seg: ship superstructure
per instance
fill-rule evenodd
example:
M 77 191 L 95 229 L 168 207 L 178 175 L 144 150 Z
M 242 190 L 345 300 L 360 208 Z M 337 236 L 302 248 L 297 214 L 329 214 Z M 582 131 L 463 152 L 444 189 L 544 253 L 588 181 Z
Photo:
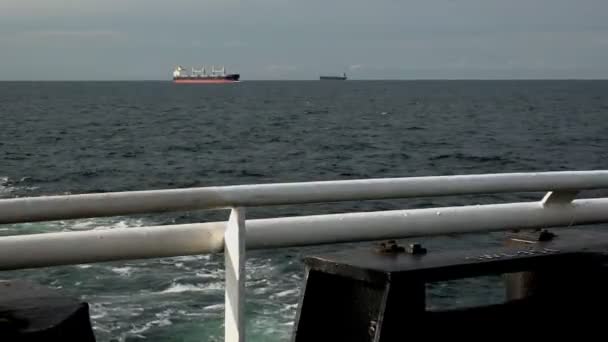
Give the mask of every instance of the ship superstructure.
M 227 74 L 225 67 L 218 68 L 216 69 L 213 65 L 209 71 L 204 65 L 199 69 L 192 67 L 190 73 L 187 72 L 187 69 L 181 66 L 177 66 L 173 72 L 173 83 L 229 83 L 238 82 L 240 78 L 240 74 Z

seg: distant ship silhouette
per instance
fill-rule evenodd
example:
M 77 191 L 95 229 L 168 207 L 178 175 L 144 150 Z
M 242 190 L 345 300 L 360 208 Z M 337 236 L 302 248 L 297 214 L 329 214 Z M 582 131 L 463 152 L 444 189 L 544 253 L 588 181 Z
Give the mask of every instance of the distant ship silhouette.
M 345 74 L 344 72 L 343 76 L 320 76 L 320 80 L 347 80 L 346 72 Z

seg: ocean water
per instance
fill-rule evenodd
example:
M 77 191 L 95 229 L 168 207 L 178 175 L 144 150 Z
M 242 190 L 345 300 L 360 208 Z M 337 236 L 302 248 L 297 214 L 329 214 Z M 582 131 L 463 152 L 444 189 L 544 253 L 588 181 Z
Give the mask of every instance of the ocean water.
M 174 85 L 168 82 L 0 82 L 0 198 L 57 194 L 174 188 L 214 185 L 504 172 L 606 169 L 608 157 L 608 81 L 441 81 L 249 82 L 226 85 Z M 223 255 L 194 256 L 70 266 L 0 273 L 0 279 L 27 278 L 88 300 L 98 341 L 220 341 L 223 337 Z M 250 341 L 286 341 L 290 337 L 303 279 L 302 256 L 352 248 L 368 248 L 372 243 L 360 243 L 251 252 L 247 262 L 247 302 L 248 336 Z M 539 199 L 543 194 L 518 194 L 353 202 L 249 209 L 249 218 L 354 211 L 364 211 Z M 227 211 L 195 211 L 189 212 L 6 225 L 0 225 L 0 235 L 6 235 L 226 220 Z M 439 284 L 430 290 L 430 304 L 436 306 L 471 305 L 501 298 L 495 279 L 472 279 L 455 284 Z M 423 238 L 423 243 L 431 250 L 478 247 L 501 244 L 501 234 Z M 588 195 L 607 195 L 600 191 Z

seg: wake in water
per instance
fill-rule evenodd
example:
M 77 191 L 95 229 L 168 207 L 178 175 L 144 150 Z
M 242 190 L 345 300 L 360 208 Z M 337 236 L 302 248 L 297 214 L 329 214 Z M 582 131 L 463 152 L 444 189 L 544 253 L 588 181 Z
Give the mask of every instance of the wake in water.
M 4 177 L 0 176 L 0 198 L 3 198 L 12 197 L 11 194 L 12 193 L 14 189 L 11 185 L 12 182 L 10 182 L 8 177 Z
M 209 341 L 221 341 L 223 333 L 224 305 L 224 274 L 223 255 L 205 255 L 89 264 L 38 269 L 35 273 L 28 270 L 2 273 L 2 278 L 7 279 L 15 278 L 28 279 L 79 297 L 90 304 L 90 315 L 98 341 L 135 341 L 141 339 L 156 341 L 166 340 L 168 332 L 183 331 L 189 334 L 195 333 L 201 339 Z M 248 293 L 247 311 L 255 313 L 250 323 L 249 334 L 252 341 L 269 339 L 263 337 L 273 336 L 272 341 L 287 340 L 291 333 L 301 287 L 303 270 L 299 260 L 292 257 L 286 258 L 276 253 L 270 256 L 263 253 L 251 253 L 247 261 L 247 278 L 246 285 Z M 100 218 L 17 224 L 2 226 L 2 235 L 32 234 L 62 231 L 75 231 L 137 227 L 159 224 L 148 219 L 131 217 Z
M 26 194 L 31 193 L 39 187 L 29 185 L 27 184 L 31 184 L 31 178 L 27 177 L 23 177 L 18 180 L 12 179 L 7 176 L 0 176 L 0 198 L 8 198 L 20 196 Z

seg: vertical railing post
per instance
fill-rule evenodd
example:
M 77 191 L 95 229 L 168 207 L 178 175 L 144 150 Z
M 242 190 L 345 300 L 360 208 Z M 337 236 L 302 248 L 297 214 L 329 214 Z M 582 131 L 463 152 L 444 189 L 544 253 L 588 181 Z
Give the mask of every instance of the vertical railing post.
M 245 342 L 245 319 L 244 315 L 245 291 L 245 208 L 232 208 L 226 229 L 224 239 L 225 271 L 225 342 Z

